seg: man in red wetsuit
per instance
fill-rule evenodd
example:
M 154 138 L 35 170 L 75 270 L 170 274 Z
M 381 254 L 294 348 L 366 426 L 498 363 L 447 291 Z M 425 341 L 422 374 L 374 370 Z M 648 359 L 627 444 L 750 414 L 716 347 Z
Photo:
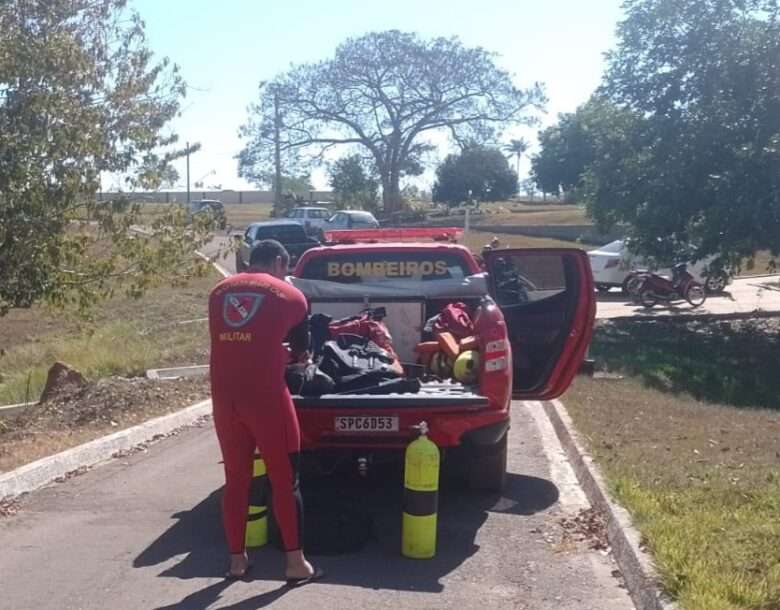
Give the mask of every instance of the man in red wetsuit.
M 228 578 L 242 578 L 250 567 L 244 546 L 249 492 L 251 483 L 254 451 L 257 446 L 265 462 L 272 490 L 273 508 L 286 554 L 286 577 L 289 585 L 303 584 L 321 575 L 305 558 L 302 549 L 302 506 L 298 483 L 298 463 L 300 447 L 300 435 L 297 416 L 283 376 L 291 355 L 282 343 L 289 338 L 292 356 L 297 359 L 307 354 L 309 343 L 306 300 L 301 292 L 284 281 L 290 257 L 280 242 L 265 239 L 252 249 L 248 271 L 228 277 L 214 288 L 209 298 L 209 321 L 211 340 L 210 372 L 215 427 L 223 457 L 226 483 L 223 498 L 223 521 L 231 557 Z

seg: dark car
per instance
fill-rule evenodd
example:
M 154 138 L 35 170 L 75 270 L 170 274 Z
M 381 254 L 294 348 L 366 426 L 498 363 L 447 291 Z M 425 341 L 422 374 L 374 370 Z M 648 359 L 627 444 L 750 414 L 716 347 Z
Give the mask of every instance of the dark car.
M 241 240 L 236 255 L 236 272 L 244 271 L 248 267 L 251 250 L 256 242 L 266 239 L 273 239 L 278 241 L 286 248 L 290 255 L 290 264 L 294 265 L 302 253 L 309 249 L 319 245 L 319 241 L 307 236 L 304 227 L 296 221 L 288 220 L 278 220 L 274 221 L 252 223 L 242 235 L 235 234 Z
M 209 199 L 202 199 L 200 200 L 192 200 L 187 206 L 187 212 L 192 217 L 203 214 L 211 214 L 216 220 L 218 228 L 222 229 L 226 228 L 227 222 L 224 207 L 221 201 Z

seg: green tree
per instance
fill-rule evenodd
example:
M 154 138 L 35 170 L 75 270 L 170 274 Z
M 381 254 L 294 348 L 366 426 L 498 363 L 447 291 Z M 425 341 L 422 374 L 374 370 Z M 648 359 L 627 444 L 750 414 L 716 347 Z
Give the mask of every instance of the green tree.
M 693 256 L 720 255 L 722 262 L 733 266 L 759 249 L 780 250 L 780 29 L 778 0 L 689 0 L 630 0 L 626 5 L 626 17 L 618 28 L 619 46 L 610 54 L 602 94 L 637 117 L 624 133 L 599 149 L 600 162 L 591 166 L 586 177 L 590 210 L 601 225 L 629 222 L 638 248 L 650 254 L 665 255 L 682 252 L 690 244 Z
M 449 154 L 436 171 L 436 179 L 433 189 L 433 201 L 455 205 L 471 200 L 483 202 L 504 200 L 515 194 L 518 188 L 517 174 L 509 166 L 505 157 L 498 149 L 480 146 L 469 146 L 459 154 Z
M 594 96 L 573 113 L 559 113 L 557 123 L 539 132 L 540 151 L 531 158 L 532 176 L 536 184 L 542 192 L 557 194 L 561 192 L 572 194 L 577 198 L 582 189 L 585 172 L 600 153 L 598 148 L 616 135 L 617 123 L 621 123 L 628 119 L 628 112 L 597 96 Z
M 130 230 L 139 222 L 140 208 L 119 197 L 97 203 L 101 173 L 124 176 L 128 187 L 156 188 L 168 177 L 169 162 L 182 152 L 175 150 L 176 137 L 166 131 L 166 125 L 177 113 L 185 87 L 175 67 L 165 60 L 155 63 L 146 45 L 143 24 L 138 15 L 126 9 L 124 0 L 5 0 L 0 7 L 0 207 L 0 314 L 44 300 L 60 305 L 75 304 L 84 310 L 122 284 L 130 294 L 139 294 L 167 274 L 175 281 L 202 270 L 191 253 L 208 235 L 208 225 L 197 223 L 185 234 L 182 213 L 173 210 L 147 225 L 145 235 Z M 79 223 L 87 217 L 97 224 Z
M 365 168 L 364 160 L 359 155 L 355 154 L 338 160 L 330 167 L 330 183 L 337 201 L 341 205 L 350 209 L 357 209 L 376 210 L 379 188 L 378 181 L 373 173 Z
M 426 137 L 436 132 L 448 133 L 458 143 L 473 141 L 482 143 L 494 140 L 502 128 L 511 124 L 529 124 L 528 111 L 540 107 L 545 100 L 539 84 L 525 90 L 516 88 L 508 73 L 497 67 L 494 55 L 480 48 L 467 48 L 456 38 L 422 39 L 415 34 L 387 30 L 349 39 L 338 47 L 334 57 L 320 62 L 296 66 L 261 87 L 259 102 L 250 108 L 249 122 L 241 129 L 247 143 L 238 158 L 244 176 L 268 170 L 274 163 L 274 147 L 269 145 L 269 137 L 278 129 L 281 134 L 281 154 L 294 154 L 306 151 L 317 156 L 337 145 L 359 145 L 373 158 L 381 184 L 385 212 L 397 211 L 400 205 L 400 181 L 404 176 L 419 175 L 423 169 L 423 158 L 432 148 Z

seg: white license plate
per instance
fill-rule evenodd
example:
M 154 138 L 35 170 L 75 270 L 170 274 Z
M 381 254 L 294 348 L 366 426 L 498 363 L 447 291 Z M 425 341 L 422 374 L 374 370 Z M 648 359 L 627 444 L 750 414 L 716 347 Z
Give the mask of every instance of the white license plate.
M 355 416 L 339 416 L 335 417 L 335 423 L 334 427 L 336 432 L 399 432 L 399 418 L 396 416 L 377 416 L 357 415 Z

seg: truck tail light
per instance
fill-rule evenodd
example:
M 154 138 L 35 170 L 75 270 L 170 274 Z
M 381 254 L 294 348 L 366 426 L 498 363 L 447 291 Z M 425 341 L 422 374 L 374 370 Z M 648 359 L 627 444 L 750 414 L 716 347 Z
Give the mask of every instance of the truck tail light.
M 485 364 L 485 372 L 494 372 L 504 370 L 506 369 L 508 364 L 506 356 L 500 356 L 502 357 L 492 358 L 486 359 Z
M 499 352 L 503 352 L 507 351 L 508 347 L 508 343 L 506 339 L 499 339 L 487 343 L 485 349 L 485 353 L 487 354 Z

